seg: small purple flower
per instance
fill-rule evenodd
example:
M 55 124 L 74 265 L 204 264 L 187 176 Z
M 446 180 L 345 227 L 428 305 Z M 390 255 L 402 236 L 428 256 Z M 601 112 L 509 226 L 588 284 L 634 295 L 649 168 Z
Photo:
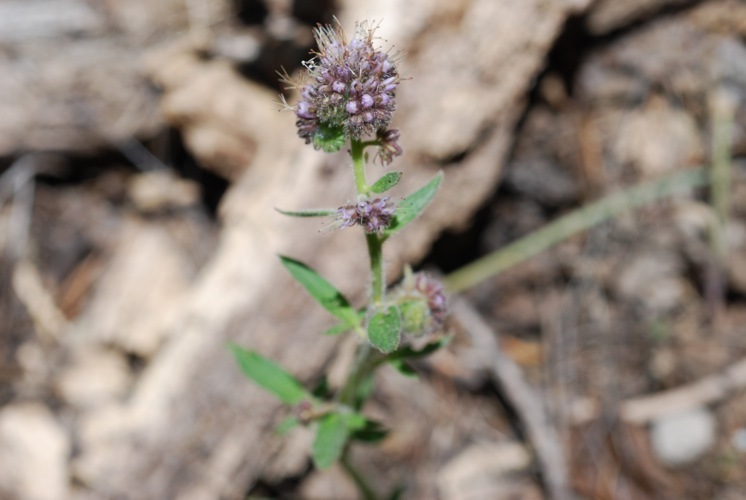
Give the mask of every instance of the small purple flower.
M 389 227 L 393 218 L 396 208 L 394 204 L 389 201 L 391 197 L 384 197 L 371 200 L 364 199 L 353 204 L 349 204 L 341 207 L 337 210 L 336 218 L 340 228 L 350 227 L 356 225 L 362 226 L 367 233 L 379 233 Z
M 422 273 L 418 273 L 415 277 L 415 290 L 421 294 L 426 300 L 431 315 L 437 326 L 442 326 L 448 314 L 447 299 L 443 285 L 428 274 Z
M 399 146 L 398 141 L 400 134 L 398 129 L 391 129 L 387 130 L 379 129 L 377 132 L 377 138 L 379 145 L 377 156 L 383 166 L 390 164 L 393 160 L 393 158 L 402 154 L 402 148 Z
M 299 83 L 301 100 L 295 107 L 299 137 L 318 148 L 323 146 L 318 143 L 331 131 L 338 131 L 346 137 L 357 140 L 374 135 L 376 131 L 388 128 L 395 106 L 395 92 L 400 81 L 394 62 L 388 54 L 373 48 L 375 26 L 364 23 L 357 26 L 355 36 L 348 43 L 341 29 L 328 26 L 321 26 L 314 30 L 318 48 L 314 58 L 304 64 L 309 71 L 308 75 Z M 293 85 L 285 74 L 284 81 Z
M 435 332 L 442 329 L 448 314 L 447 298 L 442 283 L 426 273 L 413 274 L 407 267 L 405 271 L 405 278 L 403 282 L 394 294 L 401 313 L 403 331 L 416 337 Z

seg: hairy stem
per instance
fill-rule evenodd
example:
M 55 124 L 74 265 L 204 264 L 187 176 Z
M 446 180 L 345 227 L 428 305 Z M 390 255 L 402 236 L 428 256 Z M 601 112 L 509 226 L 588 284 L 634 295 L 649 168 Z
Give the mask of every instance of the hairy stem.
M 364 160 L 364 143 L 358 140 L 351 139 L 351 144 L 350 153 L 352 158 L 356 187 L 358 195 L 367 195 L 369 191 L 369 187 L 366 180 Z
M 367 341 L 358 346 L 353 367 L 338 397 L 339 402 L 357 410 L 361 406 L 360 389 L 378 365 L 382 355 L 373 349 Z M 382 259 L 382 240 L 377 234 L 366 234 L 366 241 L 370 260 L 371 276 L 371 303 L 376 307 L 384 301 L 385 287 Z M 368 195 L 370 190 L 366 180 L 364 149 L 366 144 L 358 140 L 352 139 L 350 151 L 352 157 L 356 188 L 359 196 Z M 341 457 L 341 465 L 357 486 L 363 498 L 367 500 L 375 500 L 377 497 L 358 470 L 350 464 L 347 448 Z
M 369 254 L 371 266 L 371 279 L 372 295 L 371 297 L 373 305 L 380 306 L 383 302 L 385 291 L 385 285 L 382 258 L 382 243 L 378 235 L 374 234 L 366 234 L 366 238 Z
M 373 360 L 376 354 L 368 343 L 366 342 L 358 346 L 353 368 L 339 394 L 339 399 L 340 403 L 357 409 L 358 403 L 358 393 L 361 385 L 371 373 L 372 369 L 376 366 Z
M 371 273 L 371 294 L 373 304 L 377 306 L 383 302 L 385 291 L 385 284 L 382 259 L 382 242 L 380 237 L 375 234 L 366 234 L 366 240 L 370 259 Z M 368 195 L 370 190 L 366 180 L 364 150 L 366 143 L 352 139 L 350 152 L 352 157 L 355 180 L 358 195 Z

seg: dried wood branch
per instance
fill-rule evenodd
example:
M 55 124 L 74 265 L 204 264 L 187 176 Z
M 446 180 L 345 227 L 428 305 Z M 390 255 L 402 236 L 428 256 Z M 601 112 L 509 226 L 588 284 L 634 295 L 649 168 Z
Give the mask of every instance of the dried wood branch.
M 550 498 L 560 500 L 571 498 L 570 494 L 566 455 L 562 441 L 555 429 L 549 413 L 538 392 L 525 378 L 519 366 L 501 351 L 495 334 L 478 313 L 465 299 L 455 299 L 452 308 L 454 318 L 470 336 L 483 364 L 483 368 L 489 372 L 493 381 L 503 390 L 507 399 L 512 405 L 524 427 L 535 452 Z

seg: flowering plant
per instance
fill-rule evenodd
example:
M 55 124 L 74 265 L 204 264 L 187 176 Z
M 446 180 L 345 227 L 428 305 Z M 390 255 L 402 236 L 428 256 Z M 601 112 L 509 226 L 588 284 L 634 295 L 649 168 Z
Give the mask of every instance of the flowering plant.
M 315 465 L 323 470 L 339 460 L 368 499 L 372 492 L 346 458 L 350 441 L 375 441 L 385 436 L 383 426 L 361 414 L 375 369 L 388 364 L 406 372 L 408 360 L 430 354 L 445 344 L 442 332 L 447 313 L 447 303 L 443 286 L 431 276 L 405 269 L 403 282 L 389 291 L 383 270 L 383 244 L 421 213 L 433 198 L 443 178 L 440 173 L 423 187 L 397 203 L 385 193 L 398 184 L 402 173 L 390 171 L 369 185 L 366 174 L 367 148 L 376 148 L 375 158 L 385 167 L 403 152 L 398 143 L 399 130 L 389 128 L 396 105 L 396 91 L 401 81 L 394 57 L 373 47 L 375 27 L 368 24 L 358 24 L 354 38 L 348 41 L 339 27 L 318 27 L 315 32 L 318 50 L 304 65 L 308 72 L 296 80 L 282 73 L 282 81 L 300 93 L 300 100 L 293 106 L 282 102 L 296 114 L 299 137 L 319 150 L 335 153 L 348 144 L 357 199 L 330 210 L 279 211 L 286 215 L 301 217 L 327 217 L 331 219 L 331 227 L 341 229 L 360 226 L 366 238 L 371 270 L 369 301 L 365 308 L 355 308 L 334 286 L 305 264 L 288 257 L 281 257 L 282 264 L 321 306 L 339 321 L 327 333 L 351 332 L 359 338 L 355 362 L 343 387 L 334 395 L 327 389 L 311 391 L 279 366 L 255 352 L 232 346 L 236 359 L 245 375 L 295 409 L 294 415 L 281 424 L 282 431 L 299 424 L 315 426 L 317 433 L 311 452 Z

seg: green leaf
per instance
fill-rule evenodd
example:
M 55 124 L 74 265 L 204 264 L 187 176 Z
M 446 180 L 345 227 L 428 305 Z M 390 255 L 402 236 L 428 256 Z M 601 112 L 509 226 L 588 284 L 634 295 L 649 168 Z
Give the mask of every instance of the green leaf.
M 362 415 L 358 413 L 347 413 L 341 415 L 348 429 L 352 431 L 356 431 L 364 428 L 367 423 L 367 419 Z
M 401 329 L 401 321 L 398 309 L 394 306 L 390 306 L 386 310 L 378 312 L 370 318 L 368 328 L 368 338 L 372 345 L 384 353 L 390 353 L 396 350 L 399 344 Z
M 345 323 L 337 323 L 323 332 L 322 335 L 327 336 L 335 336 L 349 331 L 352 329 L 351 326 Z
M 320 380 L 316 384 L 313 388 L 311 392 L 313 396 L 319 399 L 325 399 L 330 394 L 330 390 L 327 377 L 323 375 Z
M 277 208 L 275 208 L 276 211 L 284 215 L 295 217 L 309 218 L 312 217 L 327 217 L 332 216 L 336 214 L 337 210 L 331 209 L 311 209 L 296 211 L 289 211 Z
M 400 179 L 402 174 L 399 172 L 389 172 L 382 177 L 373 184 L 369 189 L 374 193 L 380 194 L 385 192 L 397 185 Z
M 332 285 L 318 274 L 311 268 L 300 262 L 285 256 L 280 256 L 282 263 L 290 273 L 309 293 L 312 297 L 318 301 L 321 306 L 352 329 L 360 327 L 360 316 L 356 310 L 352 308 L 346 298 Z
M 391 224 L 384 232 L 384 237 L 390 236 L 401 229 L 421 213 L 434 197 L 443 179 L 442 171 L 436 175 L 430 182 L 420 189 L 406 198 L 399 204 L 397 208 Z
M 292 416 L 286 418 L 276 427 L 275 432 L 281 436 L 285 435 L 300 424 L 298 419 Z
M 249 351 L 232 344 L 230 347 L 243 373 L 260 386 L 273 394 L 286 404 L 293 405 L 312 397 L 303 387 L 300 382 L 276 364 L 253 351 Z
M 388 435 L 388 430 L 379 422 L 372 420 L 366 420 L 365 426 L 353 432 L 350 438 L 358 441 L 368 443 L 375 443 L 380 441 Z
M 346 322 L 342 323 L 338 323 L 332 326 L 323 332 L 323 335 L 328 336 L 335 336 L 355 329 L 361 325 L 365 317 L 366 311 L 367 310 L 363 309 L 358 312 L 358 316 L 357 321 L 354 325 L 350 325 Z
M 318 469 L 327 469 L 340 458 L 349 437 L 350 432 L 342 416 L 337 413 L 329 413 L 320 420 L 315 439 L 312 448 L 312 457 L 315 464 Z
M 447 345 L 450 341 L 450 337 L 444 337 L 436 341 L 429 343 L 419 350 L 415 350 L 410 346 L 406 346 L 387 356 L 387 360 L 391 361 L 424 357 L 434 352 Z
M 324 152 L 331 153 L 339 151 L 345 144 L 347 140 L 343 127 L 339 126 L 332 126 L 322 123 L 321 122 L 313 137 L 314 148 L 323 150 Z
M 370 397 L 375 387 L 375 378 L 373 373 L 367 377 L 358 385 L 358 389 L 355 396 L 354 408 L 358 410 L 362 407 L 363 403 Z
M 396 369 L 399 373 L 405 376 L 413 378 L 418 378 L 418 373 L 408 364 L 401 359 L 395 359 L 390 361 L 390 365 Z

